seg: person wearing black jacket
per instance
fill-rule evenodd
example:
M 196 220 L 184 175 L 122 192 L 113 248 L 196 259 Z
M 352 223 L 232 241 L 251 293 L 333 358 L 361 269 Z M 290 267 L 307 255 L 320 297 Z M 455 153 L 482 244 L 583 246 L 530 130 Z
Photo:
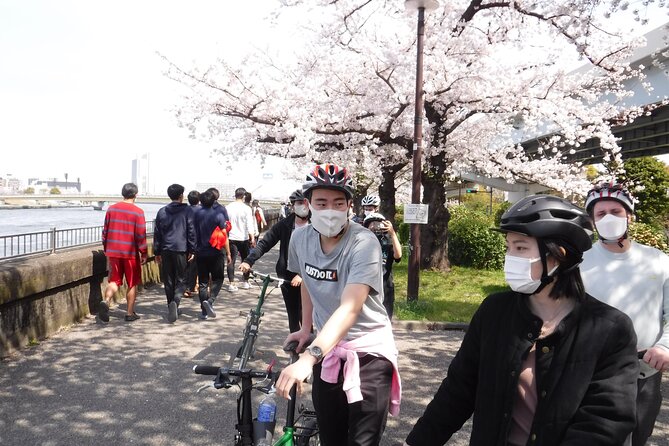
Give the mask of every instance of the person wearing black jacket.
M 178 184 L 171 184 L 166 191 L 172 202 L 158 211 L 154 225 L 154 240 L 153 247 L 156 261 L 161 267 L 161 274 L 168 305 L 168 322 L 175 322 L 178 316 L 178 306 L 186 288 L 185 277 L 187 262 L 191 260 L 195 250 L 196 238 L 192 208 L 183 202 L 184 187 Z
M 279 258 L 276 264 L 276 272 L 279 277 L 285 280 L 281 285 L 281 289 L 288 317 L 289 329 L 291 333 L 300 329 L 301 317 L 301 299 L 300 286 L 302 281 L 301 277 L 287 270 L 287 260 L 290 238 L 294 229 L 308 224 L 309 210 L 303 205 L 303 196 L 301 190 L 295 190 L 290 197 L 292 211 L 289 216 L 281 220 L 272 226 L 256 244 L 239 268 L 244 273 L 248 272 L 258 259 L 280 242 L 279 253 Z
M 505 277 L 512 290 L 488 296 L 475 313 L 458 352 L 449 367 L 447 376 L 407 438 L 405 445 L 416 446 L 442 445 L 474 414 L 470 445 L 623 445 L 635 424 L 635 403 L 638 368 L 635 333 L 630 319 L 625 314 L 585 293 L 579 270 L 583 252 L 591 247 L 592 224 L 585 211 L 558 197 L 536 195 L 524 198 L 502 215 L 499 231 L 506 233 Z

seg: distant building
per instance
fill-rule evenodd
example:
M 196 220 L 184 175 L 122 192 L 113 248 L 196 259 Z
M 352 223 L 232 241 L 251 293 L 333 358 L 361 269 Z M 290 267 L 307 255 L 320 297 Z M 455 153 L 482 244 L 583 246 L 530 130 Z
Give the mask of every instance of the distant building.
M 150 157 L 149 153 L 145 153 L 133 160 L 132 161 L 131 181 L 138 186 L 139 193 L 148 194 L 150 193 Z
M 20 180 L 10 175 L 5 176 L 0 178 L 0 193 L 5 194 L 15 194 L 21 192 L 21 187 L 22 185 Z
M 81 183 L 78 177 L 76 182 L 72 181 L 60 181 L 55 178 L 51 179 L 44 180 L 37 178 L 28 178 L 28 186 L 34 188 L 36 193 L 40 193 L 45 191 L 48 193 L 52 188 L 56 187 L 63 193 L 74 190 L 81 194 Z

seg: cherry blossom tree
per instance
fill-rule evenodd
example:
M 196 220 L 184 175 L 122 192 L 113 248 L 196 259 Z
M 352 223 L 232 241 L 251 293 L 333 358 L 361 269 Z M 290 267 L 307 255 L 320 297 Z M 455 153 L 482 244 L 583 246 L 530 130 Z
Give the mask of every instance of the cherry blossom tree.
M 640 69 L 628 65 L 627 58 L 643 39 L 625 39 L 612 20 L 631 7 L 627 2 L 582 0 L 514 0 L 508 1 L 448 0 L 426 15 L 424 157 L 422 178 L 424 203 L 429 204 L 429 224 L 421 231 L 421 267 L 448 268 L 446 243 L 448 219 L 445 192 L 446 183 L 460 172 L 542 184 L 568 196 L 581 195 L 588 187 L 580 165 L 566 163 L 563 157 L 591 137 L 599 138 L 607 159 L 617 159 L 619 150 L 610 128 L 649 111 L 644 108 L 626 108 L 621 105 L 630 94 L 622 82 L 634 77 L 644 80 Z M 306 165 L 311 162 L 334 161 L 350 167 L 366 191 L 378 187 L 386 212 L 393 216 L 397 176 L 411 160 L 413 141 L 413 103 L 415 95 L 415 14 L 405 12 L 403 0 L 284 0 L 271 19 L 276 33 L 289 33 L 295 45 L 270 46 L 250 53 L 240 64 L 221 60 L 206 69 L 169 66 L 168 75 L 189 86 L 189 96 L 178 108 L 178 119 L 196 138 L 221 139 L 220 154 L 234 158 L 258 154 L 284 157 Z M 538 154 L 527 154 L 520 142 L 543 134 Z M 666 13 L 666 2 L 643 1 Z M 643 9 L 632 14 L 637 24 L 643 20 Z M 574 70 L 587 63 L 588 69 Z

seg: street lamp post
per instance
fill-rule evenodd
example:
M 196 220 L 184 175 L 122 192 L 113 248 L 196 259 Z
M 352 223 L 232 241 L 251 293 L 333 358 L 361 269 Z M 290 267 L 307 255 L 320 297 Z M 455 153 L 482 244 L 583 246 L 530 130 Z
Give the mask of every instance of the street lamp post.
M 421 200 L 421 176 L 422 168 L 421 164 L 422 152 L 422 126 L 424 103 L 423 78 L 423 54 L 425 23 L 425 11 L 435 9 L 439 6 L 437 0 L 405 0 L 405 6 L 407 10 L 418 10 L 416 79 L 415 100 L 414 141 L 412 159 L 412 191 L 411 204 L 419 204 Z M 412 302 L 418 299 L 420 260 L 420 224 L 412 223 L 410 230 L 410 254 L 408 268 L 408 276 L 407 299 Z

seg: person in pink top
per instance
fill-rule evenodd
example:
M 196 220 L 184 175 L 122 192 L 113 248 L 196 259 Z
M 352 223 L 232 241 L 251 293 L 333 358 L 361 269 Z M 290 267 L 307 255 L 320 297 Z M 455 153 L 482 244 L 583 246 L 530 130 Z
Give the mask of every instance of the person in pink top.
M 383 269 L 380 245 L 372 232 L 360 225 L 351 223 L 348 217 L 353 188 L 350 174 L 346 169 L 333 164 L 317 165 L 308 175 L 303 187 L 304 201 L 311 213 L 311 224 L 294 230 L 290 242 L 288 257 L 288 270 L 302 277 L 302 324 L 300 329 L 288 336 L 286 342 L 298 341 L 298 352 L 307 343 L 313 327 L 317 336 L 298 361 L 284 369 L 277 382 L 277 393 L 287 398 L 293 385 L 299 385 L 313 372 L 312 398 L 317 416 L 321 443 L 325 446 L 360 445 L 370 446 L 379 444 L 384 431 L 388 414 L 398 415 L 401 393 L 400 379 L 397 367 L 397 352 L 389 319 L 383 304 Z

